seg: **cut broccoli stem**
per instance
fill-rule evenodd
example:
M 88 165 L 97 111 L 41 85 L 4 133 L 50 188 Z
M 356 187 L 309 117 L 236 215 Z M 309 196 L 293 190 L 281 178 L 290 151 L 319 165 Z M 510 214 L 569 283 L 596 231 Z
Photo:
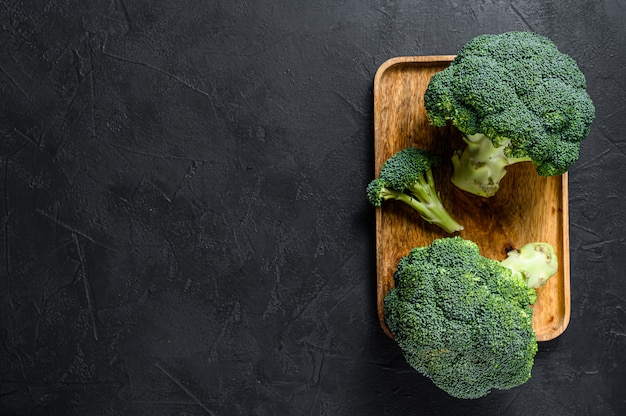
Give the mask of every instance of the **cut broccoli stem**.
M 530 157 L 515 158 L 506 156 L 504 150 L 509 143 L 508 139 L 501 141 L 502 145 L 496 147 L 488 137 L 481 133 L 466 135 L 462 139 L 468 144 L 464 150 L 455 152 L 452 158 L 453 172 L 451 180 L 458 188 L 476 195 L 487 197 L 491 197 L 498 191 L 500 182 L 506 173 L 506 167 L 512 164 L 525 161 L 531 161 Z
M 514 277 L 522 279 L 528 287 L 536 289 L 546 284 L 549 279 L 556 274 L 558 267 L 558 260 L 554 249 L 550 244 L 541 242 L 533 242 L 525 245 L 518 250 L 512 250 L 507 254 L 507 258 L 502 261 L 502 265 L 512 270 Z
M 403 202 L 416 210 L 423 219 L 432 224 L 439 226 L 447 232 L 451 233 L 462 230 L 464 227 L 454 220 L 446 210 L 443 205 L 438 194 L 434 189 L 434 182 L 432 179 L 432 173 L 428 172 L 425 176 L 431 177 L 425 181 L 420 181 L 408 189 L 413 195 L 384 187 L 381 188 L 381 197 L 386 200 L 393 199 Z

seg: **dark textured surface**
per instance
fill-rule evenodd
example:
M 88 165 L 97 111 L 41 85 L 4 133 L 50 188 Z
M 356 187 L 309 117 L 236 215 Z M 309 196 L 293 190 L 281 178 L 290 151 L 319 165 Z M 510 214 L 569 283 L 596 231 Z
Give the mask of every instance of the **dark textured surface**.
M 626 315 L 624 191 L 625 117 L 626 12 L 621 1 L 383 1 L 157 1 L 136 0 L 74 1 L 0 0 L 0 415 L 432 415 L 622 415 L 626 413 Z M 454 54 L 458 47 L 477 34 L 525 29 L 545 34 L 579 62 L 599 115 L 570 175 L 572 315 L 568 330 L 556 340 L 541 344 L 531 380 L 523 386 L 473 401 L 452 400 L 407 366 L 396 346 L 379 329 L 375 308 L 374 216 L 363 195 L 373 169 L 373 76 L 387 58 L 402 55 Z

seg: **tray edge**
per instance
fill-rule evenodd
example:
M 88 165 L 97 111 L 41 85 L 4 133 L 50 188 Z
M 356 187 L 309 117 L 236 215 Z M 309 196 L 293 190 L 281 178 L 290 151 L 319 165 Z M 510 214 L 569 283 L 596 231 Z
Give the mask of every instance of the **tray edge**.
M 559 265 L 562 269 L 563 273 L 563 285 L 564 311 L 560 325 L 551 332 L 546 335 L 537 338 L 537 342 L 544 342 L 552 340 L 564 333 L 568 326 L 571 316 L 571 293 L 570 282 L 571 278 L 570 259 L 569 221 L 569 185 L 568 174 L 566 171 L 561 177 L 561 186 L 562 192 L 561 199 L 561 204 L 563 208 L 561 219 L 563 223 L 562 234 L 562 250 L 563 252 L 562 257 L 559 261 Z

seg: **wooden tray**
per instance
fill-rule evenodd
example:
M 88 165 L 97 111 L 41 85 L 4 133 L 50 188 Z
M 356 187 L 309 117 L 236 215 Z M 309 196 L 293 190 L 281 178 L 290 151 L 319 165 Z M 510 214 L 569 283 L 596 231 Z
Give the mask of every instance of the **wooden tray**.
M 423 95 L 433 74 L 446 68 L 455 56 L 414 56 L 391 58 L 378 69 L 374 81 L 375 175 L 378 175 L 385 160 L 401 149 L 415 145 L 432 151 L 440 156 L 442 163 L 432 171 L 443 203 L 454 218 L 465 227 L 458 235 L 476 242 L 481 248 L 481 255 L 498 260 L 504 259 L 508 251 L 534 241 L 544 241 L 553 245 L 559 258 L 559 271 L 546 285 L 538 290 L 538 300 L 534 306 L 533 324 L 538 341 L 547 341 L 560 335 L 567 327 L 570 316 L 568 205 L 568 183 L 566 175 L 545 178 L 539 176 L 531 162 L 519 163 L 508 168 L 497 194 L 490 198 L 482 198 L 457 189 L 450 181 L 451 169 L 450 158 L 454 150 L 464 145 L 460 133 L 452 127 L 440 128 L 430 126 L 424 106 Z M 393 277 L 398 261 L 414 247 L 429 245 L 434 239 L 451 235 L 421 219 L 417 213 L 404 204 L 388 201 L 376 210 L 377 307 L 380 324 L 388 336 L 392 337 L 384 321 L 383 308 L 384 295 L 394 286 Z

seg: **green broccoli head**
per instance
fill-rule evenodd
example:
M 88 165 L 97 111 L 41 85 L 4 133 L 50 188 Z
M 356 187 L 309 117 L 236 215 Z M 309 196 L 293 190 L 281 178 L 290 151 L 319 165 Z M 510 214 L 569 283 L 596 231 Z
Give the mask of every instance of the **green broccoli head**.
M 476 37 L 462 47 L 449 67 L 433 76 L 425 94 L 425 105 L 431 124 L 443 127 L 448 121 L 466 136 L 483 135 L 513 163 L 522 160 L 529 160 L 534 163 L 540 176 L 562 175 L 578 159 L 580 144 L 589 134 L 591 124 L 595 117 L 595 108 L 586 90 L 586 79 L 572 57 L 559 51 L 551 40 L 532 32 L 507 32 L 499 35 L 486 34 Z M 477 165 L 489 160 L 489 153 L 472 158 L 471 162 Z
M 513 277 L 511 271 L 499 262 L 481 256 L 478 247 L 474 242 L 457 237 L 437 239 L 430 246 L 415 248 L 400 260 L 394 276 L 395 287 L 389 291 L 384 300 L 385 321 L 409 364 L 449 394 L 459 398 L 477 398 L 486 395 L 493 389 L 508 389 L 525 383 L 530 377 L 537 343 L 532 323 L 531 295 L 523 280 Z
M 385 181 L 379 178 L 376 178 L 369 183 L 366 189 L 366 194 L 367 198 L 371 205 L 375 207 L 380 207 L 383 201 L 387 199 L 396 199 L 399 195 L 399 193 L 389 188 Z
M 379 178 L 386 182 L 392 189 L 403 191 L 408 188 L 412 188 L 424 178 L 426 173 L 439 163 L 436 155 L 425 150 L 415 147 L 410 147 L 405 149 L 401 150 L 385 161 L 379 174 Z
M 418 212 L 423 219 L 430 223 L 438 226 L 450 233 L 461 230 L 464 228 L 454 220 L 444 207 L 436 189 L 432 172 L 432 167 L 437 163 L 438 159 L 434 154 L 419 148 L 406 148 L 396 153 L 386 160 L 381 169 L 380 175 L 369 183 L 366 190 L 367 199 L 374 207 L 379 207 L 384 200 L 394 199 L 403 202 Z

